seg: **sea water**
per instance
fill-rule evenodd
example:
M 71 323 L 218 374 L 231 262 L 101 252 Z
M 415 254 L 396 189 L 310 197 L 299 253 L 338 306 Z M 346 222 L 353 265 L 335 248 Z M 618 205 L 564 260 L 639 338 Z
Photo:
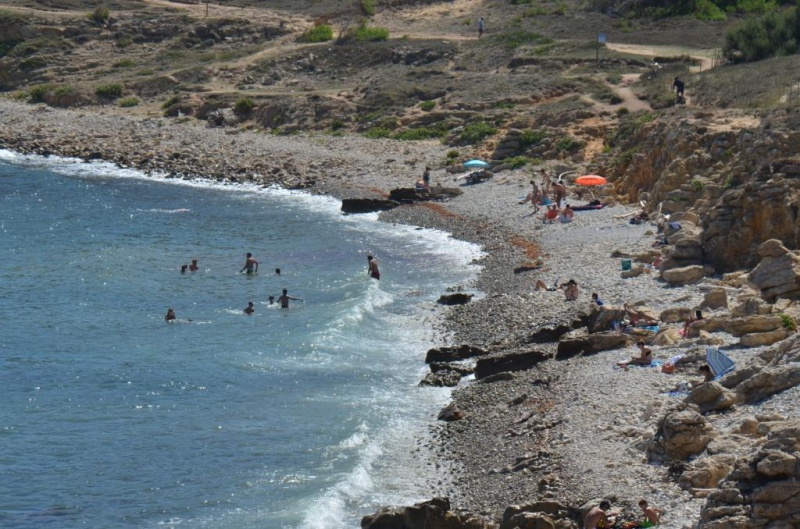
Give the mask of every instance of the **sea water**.
M 417 387 L 425 371 L 424 354 L 435 343 L 432 328 L 436 299 L 450 286 L 471 284 L 479 249 L 440 232 L 379 223 L 374 215 L 342 216 L 337 200 L 278 190 L 151 177 L 102 163 L 24 156 L 0 150 L 0 502 L 0 528 L 334 528 L 358 527 L 360 518 L 384 504 L 407 504 L 429 498 L 439 477 L 419 444 L 450 395 L 446 389 Z M 285 310 L 267 302 L 284 288 L 297 299 Z M 367 276 L 367 254 L 377 257 L 383 274 L 379 282 Z M 257 275 L 240 274 L 248 251 L 261 263 Z M 198 258 L 199 271 L 181 274 L 179 268 Z M 175 309 L 177 321 L 165 323 L 166 308 Z M 256 306 L 252 317 L 242 312 L 249 300 Z

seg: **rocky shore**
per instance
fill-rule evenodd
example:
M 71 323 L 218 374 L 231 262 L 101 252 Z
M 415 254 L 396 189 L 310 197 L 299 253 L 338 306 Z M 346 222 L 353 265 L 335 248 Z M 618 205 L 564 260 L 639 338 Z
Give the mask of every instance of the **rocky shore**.
M 461 190 L 443 202 L 420 202 L 382 212 L 382 220 L 442 229 L 486 248 L 482 271 L 475 287 L 452 286 L 478 295 L 467 304 L 439 309 L 442 347 L 469 345 L 480 357 L 436 364 L 456 364 L 461 380 L 453 394 L 454 421 L 436 423 L 427 447 L 453 466 L 453 487 L 436 493 L 450 499 L 419 508 L 426 516 L 450 521 L 425 527 L 577 527 L 582 504 L 609 497 L 617 508 L 634 515 L 640 497 L 667 511 L 662 521 L 666 527 L 795 527 L 798 522 L 796 452 L 800 449 L 798 341 L 786 322 L 800 311 L 795 303 L 781 298 L 779 285 L 766 278 L 787 274 L 798 260 L 778 243 L 764 245 L 761 274 L 662 279 L 658 270 L 646 266 L 654 257 L 653 242 L 664 239 L 654 223 L 629 224 L 632 208 L 614 204 L 602 210 L 578 212 L 571 224 L 543 224 L 528 205 L 517 204 L 528 191 L 529 170 L 503 171 L 481 184 L 458 186 L 444 169 L 445 148 L 437 142 L 405 142 L 319 135 L 276 136 L 239 130 L 209 128 L 196 122 L 155 118 L 139 120 L 117 115 L 55 109 L 0 100 L 0 147 L 26 153 L 50 154 L 108 161 L 177 178 L 198 177 L 305 189 L 342 198 L 384 199 L 392 189 L 411 186 L 427 165 L 434 167 L 432 182 Z M 623 302 L 662 320 L 658 333 L 642 334 L 661 362 L 683 354 L 675 375 L 653 368 L 618 369 L 616 363 L 635 354 L 632 337 L 606 332 L 611 319 L 620 319 Z M 722 346 L 738 368 L 719 382 L 703 384 L 689 394 L 669 394 L 684 381 L 700 383 L 696 373 L 708 346 Z M 567 302 L 560 291 L 534 291 L 537 279 L 549 285 L 575 278 L 581 290 L 577 301 Z M 365 527 L 420 527 L 424 525 L 388 525 L 392 516 L 413 518 L 405 509 L 388 509 L 363 523 Z M 680 337 L 681 319 L 702 306 L 708 317 Z M 590 293 L 597 292 L 607 305 L 601 312 L 590 306 Z M 631 259 L 633 273 L 622 274 L 621 259 Z M 762 336 L 748 342 L 744 337 L 771 332 L 776 344 Z M 674 248 L 684 239 L 666 229 Z M 687 216 L 683 223 L 687 234 L 697 220 Z M 577 200 L 575 186 L 567 200 L 588 201 L 588 194 Z M 762 291 L 779 292 L 766 301 Z

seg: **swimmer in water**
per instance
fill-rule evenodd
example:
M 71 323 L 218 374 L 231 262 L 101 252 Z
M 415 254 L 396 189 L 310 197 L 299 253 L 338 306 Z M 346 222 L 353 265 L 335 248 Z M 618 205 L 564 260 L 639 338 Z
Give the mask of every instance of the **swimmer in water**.
M 248 315 L 252 315 L 255 311 L 254 303 L 252 301 L 248 301 L 248 307 L 244 308 L 243 312 Z
M 302 298 L 297 298 L 289 296 L 287 289 L 283 289 L 282 294 L 277 300 L 282 308 L 289 308 L 289 300 L 303 301 Z
M 380 280 L 380 273 L 377 260 L 371 255 L 367 255 L 368 265 L 368 275 L 376 280 Z
M 172 308 L 168 308 L 168 310 L 164 317 L 165 321 L 169 323 L 170 322 L 174 321 L 176 318 L 175 312 Z
M 199 270 L 198 261 L 197 259 L 192 259 L 190 266 L 188 268 L 189 271 L 194 272 L 198 270 Z
M 240 271 L 240 273 L 246 271 L 247 274 L 252 274 L 257 273 L 258 269 L 259 263 L 256 259 L 252 257 L 252 255 L 249 251 L 246 255 L 246 261 L 243 267 Z

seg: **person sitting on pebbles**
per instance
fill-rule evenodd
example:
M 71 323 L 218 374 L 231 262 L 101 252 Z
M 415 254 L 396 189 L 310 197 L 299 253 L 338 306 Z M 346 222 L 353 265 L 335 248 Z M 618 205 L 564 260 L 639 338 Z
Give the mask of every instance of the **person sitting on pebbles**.
M 574 279 L 570 279 L 564 286 L 565 300 L 568 301 L 574 301 L 578 299 L 579 290 L 576 282 Z
M 610 527 L 615 525 L 616 521 L 616 517 L 620 513 L 614 512 L 610 512 L 611 505 L 608 500 L 602 500 L 599 504 L 599 506 L 592 507 L 587 513 L 584 520 L 584 529 L 597 529 L 603 527 Z
M 631 325 L 635 327 L 647 327 L 657 325 L 658 321 L 638 311 L 632 309 L 626 304 L 623 305 L 623 309 L 625 310 L 626 316 Z
M 645 345 L 644 341 L 640 340 L 637 344 L 637 348 L 638 346 L 641 354 L 637 357 L 633 357 L 627 361 L 620 361 L 617 365 L 624 367 L 631 364 L 643 366 L 651 366 L 653 359 L 653 354 L 652 350 Z

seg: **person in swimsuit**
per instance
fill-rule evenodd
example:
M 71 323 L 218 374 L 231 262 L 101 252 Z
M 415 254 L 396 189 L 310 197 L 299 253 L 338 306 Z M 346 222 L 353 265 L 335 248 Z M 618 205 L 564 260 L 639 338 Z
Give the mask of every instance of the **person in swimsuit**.
M 165 321 L 169 323 L 170 322 L 176 319 L 176 315 L 173 309 L 172 308 L 168 308 L 168 310 L 164 317 Z
M 289 300 L 303 301 L 302 299 L 289 296 L 287 289 L 283 289 L 282 295 L 278 297 L 277 301 L 279 302 L 281 308 L 289 309 Z
M 380 280 L 380 273 L 377 260 L 371 255 L 367 255 L 368 265 L 368 275 L 376 280 Z
M 192 259 L 190 266 L 188 267 L 189 271 L 194 272 L 198 270 L 199 270 L 198 261 L 197 259 Z
M 607 512 L 611 507 L 609 500 L 602 500 L 599 505 L 590 509 L 585 518 L 584 523 L 584 529 L 596 529 L 599 527 L 608 527 L 614 525 L 617 512 Z
M 247 307 L 243 309 L 243 312 L 248 315 L 252 315 L 253 314 L 255 310 L 254 303 L 250 300 Z
M 241 273 L 245 271 L 249 274 L 257 273 L 258 269 L 259 263 L 256 259 L 252 257 L 252 255 L 249 251 L 246 255 L 246 261 L 243 267 L 240 271 Z
M 640 356 L 636 357 L 632 357 L 629 361 L 624 361 L 618 362 L 618 366 L 624 367 L 630 364 L 640 365 L 647 366 L 651 365 L 653 359 L 652 354 L 652 350 L 645 345 L 644 341 L 641 340 L 636 343 L 640 350 Z
M 520 205 L 530 202 L 534 208 L 534 214 L 539 212 L 539 202 L 541 199 L 541 195 L 538 187 L 534 179 L 529 182 L 532 186 L 532 190 L 523 201 L 519 202 Z
M 650 527 L 659 525 L 660 519 L 665 510 L 649 506 L 647 500 L 641 499 L 638 504 L 643 512 L 643 519 L 641 527 Z

